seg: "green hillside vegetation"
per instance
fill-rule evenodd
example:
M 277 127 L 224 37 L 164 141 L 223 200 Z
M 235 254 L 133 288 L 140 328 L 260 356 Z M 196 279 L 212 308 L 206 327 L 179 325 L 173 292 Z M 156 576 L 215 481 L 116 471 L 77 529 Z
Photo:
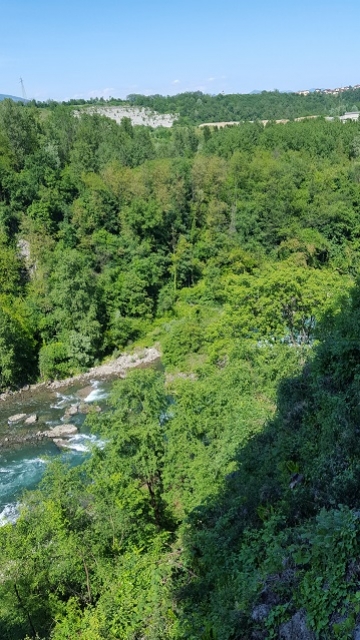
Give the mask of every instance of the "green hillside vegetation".
M 24 496 L 19 520 L 0 529 L 0 637 L 11 639 L 82 640 L 251 640 L 282 637 L 301 618 L 309 638 L 351 638 L 360 610 L 360 535 L 359 365 L 360 123 L 318 120 L 263 126 L 249 123 L 213 132 L 188 125 L 152 130 L 86 113 L 75 119 L 68 106 L 54 105 L 44 118 L 37 107 L 0 103 L 0 388 L 75 374 L 125 349 L 160 344 L 163 370 L 138 370 L 114 385 L 108 412 L 87 419 L 107 443 L 82 465 L 72 469 L 59 462 L 50 465 L 40 488 Z
M 182 93 L 173 96 L 130 94 L 125 100 L 113 98 L 107 100 L 100 98 L 70 100 L 61 104 L 71 108 L 78 107 L 84 108 L 88 105 L 93 106 L 129 106 L 144 107 L 161 114 L 179 114 L 178 124 L 183 125 L 194 125 L 203 123 L 241 121 L 292 119 L 311 115 L 340 116 L 346 111 L 360 110 L 360 89 L 349 89 L 338 95 L 313 92 L 306 96 L 295 93 L 282 93 L 278 91 L 263 91 L 257 94 L 222 94 L 215 95 L 205 94 L 199 91 Z M 42 109 L 54 109 L 59 105 L 54 101 L 34 102 L 33 104 Z
M 338 96 L 329 95 L 321 93 L 312 93 L 306 96 L 293 93 L 282 93 L 278 91 L 264 91 L 258 94 L 226 94 L 211 95 L 200 92 L 188 92 L 172 96 L 163 96 L 159 95 L 147 96 L 132 94 L 127 97 L 130 103 L 137 106 L 144 106 L 155 110 L 160 113 L 180 113 L 180 123 L 197 124 L 195 123 L 268 119 L 290 119 L 310 115 L 341 115 L 347 108 L 351 109 L 360 103 L 360 90 L 353 89 L 345 92 Z

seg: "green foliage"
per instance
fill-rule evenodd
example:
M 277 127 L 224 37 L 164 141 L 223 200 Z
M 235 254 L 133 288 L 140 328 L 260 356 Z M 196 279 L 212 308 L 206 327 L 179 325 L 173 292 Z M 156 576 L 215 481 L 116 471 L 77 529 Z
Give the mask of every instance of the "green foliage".
M 44 344 L 39 353 L 39 366 L 40 374 L 43 379 L 55 379 L 65 377 L 68 372 L 68 352 L 65 344 L 60 342 L 53 342 L 48 345 Z
M 308 569 L 304 571 L 299 584 L 299 599 L 302 605 L 306 607 L 310 626 L 319 633 L 326 631 L 332 612 L 342 606 L 348 595 L 354 587 L 354 582 L 347 574 L 350 559 L 358 556 L 358 533 L 359 527 L 356 516 L 346 508 L 329 512 L 321 510 L 317 518 L 316 526 L 308 535 L 304 534 L 303 538 L 304 544 L 295 554 L 294 558 L 296 566 L 311 565 Z
M 252 123 L 212 132 L 205 142 L 191 126 L 156 131 L 132 126 L 128 118 L 119 125 L 101 115 L 81 112 L 75 117 L 67 107 L 53 104 L 47 116 L 40 119 L 38 109 L 4 101 L 1 106 L 0 125 L 2 157 L 0 174 L 2 258 L 0 281 L 3 293 L 25 298 L 33 316 L 33 337 L 41 362 L 42 376 L 58 376 L 85 369 L 97 359 L 146 335 L 154 318 L 179 313 L 179 339 L 169 336 L 164 356 L 174 365 L 186 357 L 186 351 L 202 353 L 218 334 L 212 357 L 214 361 L 227 349 L 226 342 L 238 336 L 305 344 L 313 341 L 314 327 L 323 312 L 358 269 L 358 217 L 360 198 L 355 153 L 358 125 L 316 120 L 264 126 Z M 187 312 L 176 311 L 177 300 L 185 289 L 184 300 L 225 307 L 221 322 L 210 323 L 207 334 L 196 328 L 193 321 L 185 328 Z M 28 255 L 24 261 L 17 256 L 16 241 L 29 242 Z M 195 102 L 204 106 L 211 99 L 197 94 Z M 214 101 L 226 105 L 221 95 Z M 193 95 L 183 96 L 191 103 Z
M 2 103 L 0 111 L 0 388 L 15 387 L 35 378 L 59 378 L 81 371 L 135 341 L 161 344 L 164 370 L 139 370 L 115 384 L 107 412 L 88 418 L 105 442 L 80 468 L 70 469 L 60 463 L 50 466 L 40 489 L 23 497 L 19 522 L 0 528 L 0 636 L 19 640 L 26 637 L 102 639 L 247 640 L 256 637 L 279 637 L 279 627 L 300 611 L 318 638 L 348 637 L 358 618 L 360 445 L 359 440 L 359 242 L 360 185 L 358 155 L 359 125 L 317 120 L 264 125 L 248 122 L 240 126 L 202 132 L 190 125 L 204 119 L 291 117 L 334 108 L 334 100 L 318 94 L 308 97 L 267 93 L 256 96 L 204 96 L 198 93 L 166 98 L 130 96 L 131 103 L 180 112 L 181 122 L 169 130 L 152 130 L 85 112 L 74 116 L 69 107 L 51 104 L 41 118 L 37 107 Z
M 26 158 L 38 148 L 40 130 L 37 111 L 31 107 L 24 107 L 16 104 L 10 100 L 7 99 L 1 102 L 0 109 L 0 126 L 8 141 L 9 149 L 11 152 L 16 168 L 23 168 Z
M 195 309 L 189 316 L 171 324 L 167 328 L 166 333 L 162 342 L 164 351 L 163 360 L 166 365 L 177 365 L 181 364 L 188 354 L 198 353 L 204 343 L 204 330 L 197 313 Z
M 146 107 L 161 113 L 167 113 L 180 114 L 180 123 L 202 123 L 244 120 L 251 120 L 264 119 L 269 120 L 300 117 L 311 114 L 318 115 L 326 114 L 333 115 L 340 115 L 346 110 L 352 110 L 352 106 L 360 100 L 360 89 L 351 89 L 347 92 L 334 96 L 315 92 L 305 96 L 292 93 L 281 93 L 277 91 L 263 91 L 259 94 L 221 94 L 215 95 L 204 94 L 200 91 L 184 93 L 172 96 L 130 94 L 127 98 L 131 105 Z
M 5 388 L 10 388 L 16 386 L 20 386 L 33 377 L 34 366 L 35 344 L 30 332 L 30 328 L 26 322 L 26 317 L 22 318 L 19 314 L 20 309 L 13 308 L 11 299 L 2 296 L 0 303 L 0 387 Z

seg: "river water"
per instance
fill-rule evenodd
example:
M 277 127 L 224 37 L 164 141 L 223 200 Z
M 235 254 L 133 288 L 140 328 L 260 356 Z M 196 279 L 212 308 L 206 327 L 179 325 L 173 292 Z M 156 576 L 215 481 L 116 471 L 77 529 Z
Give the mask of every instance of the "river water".
M 46 388 L 25 391 L 21 394 L 17 394 L 0 403 L 0 441 L 4 444 L 0 449 L 0 525 L 16 520 L 22 490 L 34 488 L 43 476 L 47 464 L 56 456 L 61 456 L 75 465 L 83 461 L 92 446 L 103 446 L 103 442 L 95 435 L 91 434 L 84 424 L 87 407 L 94 406 L 104 408 L 113 382 L 112 379 L 79 382 L 56 392 Z M 7 447 L 5 439 L 23 434 L 36 433 L 64 423 L 77 425 L 78 433 L 68 439 L 68 448 L 62 451 L 48 438 L 44 438 L 37 442 L 24 442 L 11 448 Z M 8 424 L 8 417 L 18 413 L 37 414 L 38 420 L 33 426 L 27 426 L 22 422 L 15 424 Z M 74 405 L 78 405 L 80 411 L 75 415 L 67 416 L 65 411 Z

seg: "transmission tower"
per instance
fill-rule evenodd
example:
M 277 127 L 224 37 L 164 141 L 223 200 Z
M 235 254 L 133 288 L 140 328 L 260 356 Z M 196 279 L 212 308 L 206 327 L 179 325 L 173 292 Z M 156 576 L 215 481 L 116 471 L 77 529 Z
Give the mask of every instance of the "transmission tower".
M 22 77 L 20 77 L 20 82 L 22 90 L 22 96 L 24 100 L 27 100 L 27 97 L 25 89 L 24 84 Z

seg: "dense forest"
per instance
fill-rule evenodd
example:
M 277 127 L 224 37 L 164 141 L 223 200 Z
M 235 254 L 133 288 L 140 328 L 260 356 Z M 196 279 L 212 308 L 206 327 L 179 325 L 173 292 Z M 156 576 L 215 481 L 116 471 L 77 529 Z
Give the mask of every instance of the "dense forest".
M 340 116 L 346 111 L 360 110 L 360 89 L 350 89 L 336 95 L 313 92 L 307 95 L 300 95 L 296 93 L 287 93 L 276 91 L 265 91 L 254 94 L 221 94 L 215 95 L 205 94 L 199 91 L 193 92 L 187 92 L 171 96 L 131 94 L 124 100 L 112 98 L 106 101 L 102 98 L 94 98 L 90 100 L 71 100 L 65 104 L 69 106 L 104 105 L 110 106 L 123 105 L 129 105 L 146 108 L 162 114 L 177 114 L 179 125 L 194 125 L 203 123 L 228 121 L 292 119 L 311 115 Z M 38 103 L 34 102 L 37 107 L 46 109 L 58 107 L 56 102 L 48 102 Z
M 200 92 L 188 92 L 172 96 L 148 96 L 132 94 L 127 97 L 130 104 L 147 107 L 162 113 L 178 113 L 182 124 L 198 124 L 206 122 L 235 121 L 265 119 L 291 119 L 311 115 L 324 115 L 337 116 L 341 115 L 347 110 L 357 110 L 360 105 L 360 89 L 350 89 L 338 95 L 313 92 L 307 95 L 274 91 L 265 91 L 254 94 L 225 94 L 211 95 Z
M 0 387 L 13 389 L 28 382 L 69 376 L 121 351 L 158 344 L 162 353 L 162 369 L 137 370 L 115 383 L 106 414 L 89 414 L 88 422 L 108 443 L 75 469 L 58 462 L 51 464 L 38 490 L 24 494 L 18 523 L 0 528 L 0 637 L 9 639 L 96 640 L 259 640 L 267 638 L 351 638 L 360 614 L 360 446 L 359 442 L 360 290 L 360 123 L 316 120 L 265 126 L 249 123 L 214 131 L 184 124 L 170 129 L 135 127 L 125 117 L 120 124 L 97 114 L 74 117 L 67 104 L 39 109 L 5 100 L 0 105 Z

